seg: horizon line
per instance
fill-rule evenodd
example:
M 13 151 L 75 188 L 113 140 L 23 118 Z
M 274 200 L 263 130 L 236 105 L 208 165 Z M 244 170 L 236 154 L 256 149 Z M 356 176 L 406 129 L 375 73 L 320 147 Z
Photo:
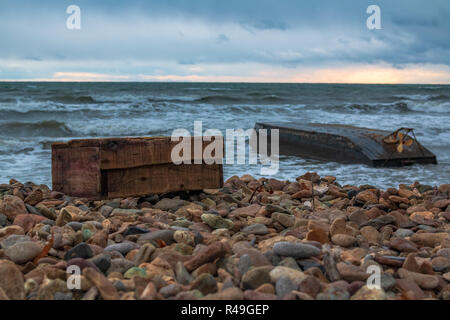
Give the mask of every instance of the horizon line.
M 163 81 L 165 80 L 157 81 L 131 81 L 109 80 L 96 81 L 88 80 L 44 80 L 36 79 L 38 80 L 30 79 L 0 79 L 0 83 L 168 83 L 187 84 L 191 83 L 204 84 L 212 83 L 231 84 L 321 84 L 344 85 L 419 85 L 446 86 L 450 86 L 450 82 L 448 83 L 387 83 L 379 82 L 381 83 L 370 82 L 364 83 L 366 82 L 284 82 L 246 81 Z

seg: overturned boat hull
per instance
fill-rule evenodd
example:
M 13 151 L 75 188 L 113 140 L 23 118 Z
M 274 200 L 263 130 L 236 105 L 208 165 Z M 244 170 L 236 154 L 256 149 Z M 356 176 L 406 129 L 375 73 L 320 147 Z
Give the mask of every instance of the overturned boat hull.
M 256 123 L 255 129 L 279 129 L 279 140 L 280 154 L 300 156 L 300 157 L 345 163 L 361 163 L 376 167 L 392 167 L 409 165 L 417 163 L 422 164 L 437 164 L 436 156 L 430 151 L 423 146 L 415 139 L 413 143 L 401 152 L 398 151 L 395 145 L 386 143 L 382 140 L 391 133 L 388 131 L 356 127 L 352 126 L 335 124 L 301 124 L 290 122 L 284 123 Z

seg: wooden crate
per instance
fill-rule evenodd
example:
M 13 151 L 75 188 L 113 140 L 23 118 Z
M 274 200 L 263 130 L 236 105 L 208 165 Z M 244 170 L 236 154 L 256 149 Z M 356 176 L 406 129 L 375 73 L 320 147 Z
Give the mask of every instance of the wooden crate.
M 223 186 L 223 169 L 222 164 L 206 164 L 203 159 L 202 164 L 195 164 L 192 156 L 192 164 L 184 164 L 176 165 L 172 163 L 171 156 L 172 149 L 178 142 L 171 141 L 170 137 L 152 137 L 150 138 L 117 138 L 74 140 L 64 143 L 52 143 L 52 174 L 53 190 L 72 196 L 94 199 L 119 198 L 133 196 L 143 196 L 156 193 L 158 194 L 170 192 L 219 188 Z M 199 146 L 204 149 L 210 142 L 203 141 L 201 137 L 191 137 L 192 155 L 194 154 L 194 141 L 200 142 Z M 223 137 L 221 142 L 223 146 Z

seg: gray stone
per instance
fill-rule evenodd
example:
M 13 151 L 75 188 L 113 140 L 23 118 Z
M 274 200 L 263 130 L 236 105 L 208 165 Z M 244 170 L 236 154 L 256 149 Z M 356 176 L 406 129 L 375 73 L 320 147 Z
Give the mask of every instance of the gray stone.
M 160 294 L 161 294 L 166 298 L 177 295 L 178 293 L 182 291 L 182 289 L 181 285 L 177 284 L 170 284 L 160 289 Z
M 0 214 L 0 227 L 5 227 L 7 223 L 7 219 L 6 215 L 2 214 Z
M 231 277 L 229 277 L 224 280 L 223 285 L 221 289 L 222 291 L 227 289 L 230 288 L 234 288 L 236 287 Z
M 39 223 L 52 226 L 56 225 L 56 222 L 54 220 L 46 219 L 48 220 L 44 220 Z
M 74 258 L 79 258 L 88 259 L 93 257 L 93 252 L 89 245 L 83 242 L 84 243 L 80 243 L 71 249 L 67 251 L 64 257 L 64 260 L 68 261 Z
M 108 218 L 109 217 L 111 213 L 114 209 L 113 207 L 107 205 L 103 205 L 99 210 L 99 213 L 106 218 Z
M 269 275 L 271 279 L 272 282 L 275 283 L 282 277 L 287 277 L 298 286 L 307 276 L 302 271 L 298 271 L 298 270 L 286 267 L 281 266 L 277 266 L 270 271 Z
M 307 269 L 314 268 L 314 267 L 318 268 L 324 273 L 325 273 L 325 269 L 324 269 L 323 265 L 315 260 L 309 259 L 300 259 L 296 261 L 301 270 L 306 271 Z
M 277 265 L 280 266 L 282 266 L 290 268 L 301 271 L 301 270 L 298 265 L 295 259 L 291 257 L 287 257 L 280 261 L 281 262 Z
M 136 266 L 138 266 L 143 263 L 151 261 L 150 260 L 150 258 L 153 253 L 156 249 L 152 244 L 148 243 L 146 243 L 139 249 L 135 256 L 134 262 Z
M 111 256 L 107 254 L 102 254 L 96 256 L 89 260 L 92 262 L 105 274 L 110 267 L 111 265 Z
M 122 281 L 118 280 L 117 280 L 113 282 L 113 284 L 117 291 L 127 291 L 127 289 L 125 285 Z
M 174 270 L 175 272 L 177 282 L 184 285 L 188 285 L 193 279 L 193 278 L 186 269 L 181 261 L 180 261 L 178 262 L 177 262 Z
M 444 258 L 450 259 L 450 248 L 442 248 L 438 250 L 436 254 L 439 256 L 446 257 Z
M 54 208 L 48 208 L 44 205 L 39 203 L 34 207 L 39 211 L 40 215 L 41 215 L 53 221 L 56 220 L 57 216 L 55 212 Z
M 148 229 L 138 227 L 134 226 L 130 226 L 123 234 L 124 238 L 125 237 L 129 235 L 137 235 L 144 234 L 150 232 Z
M 295 221 L 295 217 L 289 214 L 277 212 L 274 212 L 272 215 L 272 219 L 277 222 L 281 224 L 283 226 L 287 228 L 294 226 Z
M 291 281 L 291 279 L 285 276 L 281 276 L 276 282 L 275 289 L 276 289 L 276 293 L 278 297 L 282 298 L 287 294 L 293 291 L 293 290 L 297 290 L 297 287 L 294 282 Z
M 255 289 L 259 287 L 260 285 L 271 282 L 271 279 L 269 274 L 269 270 L 267 267 L 263 266 L 264 267 L 256 267 L 251 269 L 244 274 L 242 278 L 242 285 L 244 289 Z
M 273 247 L 273 252 L 280 256 L 288 256 L 300 258 L 308 258 L 312 256 L 320 255 L 320 249 L 312 245 L 300 243 L 288 242 L 277 242 Z
M 203 214 L 201 217 L 202 221 L 214 229 L 220 229 L 224 228 L 227 229 L 231 229 L 233 226 L 233 222 L 229 219 L 225 219 L 218 215 L 212 214 Z
M 159 230 L 143 234 L 139 237 L 138 242 L 140 244 L 152 242 L 158 240 L 158 239 L 163 241 L 167 244 L 171 244 L 173 241 L 173 236 L 174 232 L 175 231 L 166 229 L 164 230 Z
M 396 280 L 391 274 L 387 273 L 383 273 L 380 278 L 381 286 L 381 288 L 385 291 L 387 291 L 394 287 L 396 284 Z
M 25 204 L 27 211 L 32 214 L 39 215 L 41 216 L 41 214 L 39 210 L 33 206 L 29 205 L 30 204 Z
M 108 206 L 114 209 L 120 207 L 120 199 L 116 199 L 114 200 L 106 201 L 104 206 Z
M 0 242 L 0 248 L 1 248 L 5 249 L 14 245 L 17 243 L 28 241 L 30 241 L 32 240 L 29 236 L 25 235 L 10 235 L 5 239 Z
M 233 253 L 237 254 L 239 256 L 246 254 L 250 257 L 252 265 L 256 267 L 256 266 L 271 265 L 271 261 L 263 254 L 258 250 L 255 248 L 251 246 L 251 241 L 250 243 L 246 241 L 239 241 L 234 244 L 232 248 Z
M 240 257 L 238 265 L 239 272 L 242 276 L 243 275 L 249 270 L 252 265 L 252 262 L 250 256 L 247 254 L 245 254 Z
M 66 224 L 66 225 L 71 227 L 74 231 L 78 231 L 82 229 L 83 224 L 79 222 L 75 222 L 73 221 Z
M 267 227 L 263 224 L 252 224 L 242 229 L 242 232 L 247 234 L 264 235 L 268 234 L 269 232 Z
M 129 269 L 133 267 L 134 267 L 134 263 L 124 258 L 116 258 L 111 260 L 111 264 L 106 274 L 109 274 L 113 272 L 118 272 L 123 274 L 124 273 Z
M 200 291 L 204 295 L 217 292 L 218 287 L 215 279 L 211 274 L 207 273 L 204 273 L 200 275 L 191 283 L 191 288 L 195 290 L 196 289 Z
M 266 208 L 267 213 L 279 212 L 289 214 L 291 213 L 286 209 L 280 206 L 272 204 L 268 204 L 267 203 Z
M 189 202 L 184 200 L 179 199 L 175 199 L 163 198 L 163 199 L 156 203 L 154 206 L 155 209 L 159 209 L 165 211 L 175 211 L 181 207 L 185 205 L 189 204 Z
M 173 224 L 172 226 L 171 224 L 171 229 L 173 229 L 175 231 L 189 231 L 191 230 L 187 227 L 178 226 Z
M 20 242 L 13 245 L 9 247 L 4 250 L 5 254 L 14 262 L 17 264 L 22 264 L 26 262 L 30 261 L 37 257 L 41 252 L 43 248 L 40 244 L 30 241 L 26 241 L 24 242 Z
M 113 210 L 110 215 L 111 217 L 116 216 L 127 216 L 140 215 L 144 214 L 142 210 L 132 209 L 123 209 L 117 208 Z
M 104 252 L 108 252 L 117 251 L 124 255 L 125 255 L 132 250 L 137 248 L 139 246 L 138 245 L 132 242 L 123 242 L 121 243 L 114 244 L 107 246 L 108 247 L 104 248 Z
M 275 266 L 278 265 L 281 261 L 281 257 L 273 252 L 273 250 L 269 250 L 265 252 L 264 255 L 271 263 L 271 264 Z
M 393 233 L 393 237 L 403 238 L 408 237 L 414 234 L 414 232 L 412 230 L 400 228 Z
M 183 291 L 177 294 L 174 299 L 177 300 L 195 300 L 200 299 L 204 296 L 203 295 L 200 291 L 196 289 L 196 290 Z
M 65 293 L 60 292 L 56 292 L 54 296 L 54 300 L 72 300 L 73 298 L 73 296 L 71 292 Z

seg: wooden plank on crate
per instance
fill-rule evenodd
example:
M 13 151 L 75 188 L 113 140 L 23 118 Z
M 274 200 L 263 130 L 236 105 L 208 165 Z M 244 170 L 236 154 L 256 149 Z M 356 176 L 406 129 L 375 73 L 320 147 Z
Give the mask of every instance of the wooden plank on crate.
M 95 147 L 67 148 L 57 148 L 52 149 L 52 172 L 53 190 L 77 197 L 97 198 L 101 196 L 101 184 L 99 148 Z
M 129 137 L 121 138 L 114 137 L 112 138 L 104 138 L 82 139 L 74 139 L 67 142 L 56 142 L 52 144 L 56 148 L 61 148 L 68 147 L 72 148 L 85 147 L 101 147 L 109 143 L 113 142 L 122 141 L 123 143 L 128 142 L 137 142 L 145 140 L 151 141 L 156 140 L 166 140 L 171 138 L 169 137 L 161 137 L 150 137 L 128 138 Z
M 107 193 L 109 198 L 135 196 L 146 194 L 162 193 L 191 190 L 199 190 L 207 188 L 218 188 L 222 186 L 223 180 L 222 166 L 217 164 L 210 165 L 202 164 L 197 165 L 193 164 L 183 164 L 179 165 L 169 164 L 161 164 L 134 168 L 110 170 L 106 171 L 107 177 Z
M 170 139 L 167 138 L 163 139 L 116 139 L 103 144 L 101 148 L 101 169 L 105 170 L 123 168 L 130 168 L 147 165 L 169 163 L 171 162 L 170 156 L 171 146 L 172 148 Z
M 171 137 L 160 137 L 153 139 L 138 139 L 134 138 L 124 139 L 110 139 L 101 144 L 101 169 L 106 170 L 124 168 L 131 168 L 159 164 L 165 164 L 172 163 L 171 155 L 172 149 L 180 142 L 176 141 L 171 141 Z M 191 137 L 191 158 L 193 163 L 195 159 L 202 160 L 203 149 L 212 142 L 208 141 L 202 141 L 202 137 Z M 201 147 L 201 154 L 196 158 L 194 150 L 196 141 Z M 223 147 L 223 136 L 221 140 Z

